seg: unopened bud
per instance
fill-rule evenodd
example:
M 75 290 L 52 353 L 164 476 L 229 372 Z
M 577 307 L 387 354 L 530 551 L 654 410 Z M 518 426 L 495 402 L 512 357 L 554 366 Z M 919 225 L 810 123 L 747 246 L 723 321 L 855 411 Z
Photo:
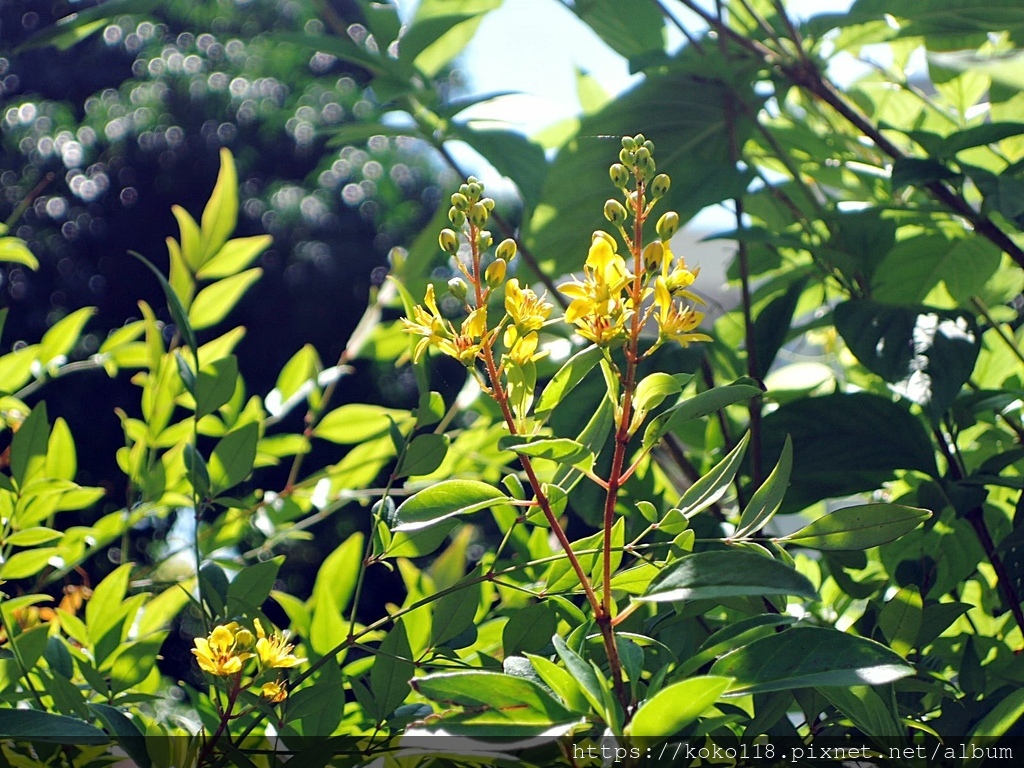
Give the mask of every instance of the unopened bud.
M 653 154 L 655 150 L 654 143 L 650 140 L 643 140 L 643 147 L 646 148 L 649 153 Z
M 621 141 L 623 149 L 631 151 L 636 148 L 636 141 L 632 138 L 628 136 L 624 136 Z
M 479 201 L 484 205 L 488 212 L 492 212 L 495 206 L 495 202 L 492 198 L 484 197 Z
M 493 243 L 493 238 L 491 232 L 486 230 L 481 230 L 478 234 L 477 242 L 479 250 L 484 251 L 490 248 Z
M 480 202 L 476 202 L 471 206 L 469 213 L 469 219 L 472 224 L 477 227 L 485 226 L 489 217 L 489 213 L 484 204 Z
M 461 210 L 467 209 L 469 204 L 468 199 L 462 192 L 456 192 L 451 197 L 451 205 Z
M 442 250 L 453 255 L 458 251 L 459 246 L 457 234 L 453 230 L 445 228 L 440 231 L 438 241 Z
M 494 289 L 503 283 L 507 270 L 507 263 L 499 259 L 492 262 L 485 270 L 485 279 L 487 284 L 490 288 Z
M 608 199 L 604 206 L 604 216 L 609 222 L 615 225 L 621 225 L 625 223 L 627 216 L 626 208 L 619 202 L 613 199 Z
M 622 164 L 628 167 L 632 166 L 634 162 L 633 154 L 631 150 L 626 149 L 622 149 L 619 154 L 619 159 Z
M 627 168 L 621 163 L 616 163 L 609 167 L 609 174 L 612 181 L 615 186 L 621 189 L 625 188 L 629 181 L 629 173 Z
M 496 257 L 501 260 L 507 262 L 512 260 L 515 256 L 517 252 L 517 245 L 514 239 L 508 238 L 499 243 L 496 250 Z
M 642 256 L 645 269 L 649 272 L 653 272 L 660 269 L 664 255 L 664 247 L 661 242 L 655 241 L 650 243 L 644 248 Z
M 453 205 L 449 210 L 448 217 L 451 223 L 455 226 L 460 228 L 466 223 L 466 216 L 464 212 Z
M 641 132 L 633 137 L 633 140 L 637 147 L 641 146 L 647 141 L 645 136 Z
M 648 150 L 644 145 L 636 150 L 635 155 L 635 159 L 637 163 L 642 163 L 647 161 L 651 156 L 650 150 Z
M 678 213 L 672 211 L 668 211 L 661 216 L 657 223 L 656 228 L 657 234 L 662 240 L 667 241 L 673 237 L 678 230 L 680 221 Z
M 605 240 L 614 252 L 617 248 L 617 244 L 612 235 L 602 230 L 595 230 L 592 235 L 592 242 L 599 238 Z
M 252 633 L 247 629 L 242 628 L 235 633 L 235 646 L 236 650 L 244 651 L 254 646 L 256 639 Z
M 479 199 L 483 192 L 483 185 L 476 181 L 474 177 L 470 177 L 470 181 L 468 185 L 469 191 L 468 197 L 472 201 L 480 200 Z
M 657 199 L 662 197 L 669 191 L 671 182 L 670 177 L 666 174 L 662 173 L 654 177 L 651 183 L 649 190 L 653 198 Z
M 465 281 L 460 278 L 456 277 L 449 280 L 447 285 L 450 294 L 458 300 L 463 301 L 465 300 L 468 294 L 468 287 Z
M 637 161 L 635 168 L 635 171 L 638 181 L 646 181 L 654 177 L 656 170 L 656 166 L 654 160 L 648 156 L 646 159 Z

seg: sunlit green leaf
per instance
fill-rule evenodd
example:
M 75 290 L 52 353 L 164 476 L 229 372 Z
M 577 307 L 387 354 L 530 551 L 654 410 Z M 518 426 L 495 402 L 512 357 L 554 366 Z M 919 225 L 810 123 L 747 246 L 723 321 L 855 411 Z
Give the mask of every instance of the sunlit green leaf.
M 469 514 L 499 503 L 508 503 L 512 500 L 489 484 L 474 480 L 448 480 L 422 490 L 401 504 L 396 511 L 395 531 L 407 531 L 431 525 L 454 516 Z
M 700 552 L 681 557 L 666 566 L 640 599 L 660 602 L 665 601 L 711 599 L 740 596 L 796 595 L 814 599 L 817 593 L 810 581 L 790 566 L 766 556 L 741 550 Z
M 842 508 L 817 519 L 801 529 L 777 540 L 814 549 L 825 550 L 864 550 L 894 540 L 915 528 L 932 515 L 928 510 L 895 504 L 877 503 Z

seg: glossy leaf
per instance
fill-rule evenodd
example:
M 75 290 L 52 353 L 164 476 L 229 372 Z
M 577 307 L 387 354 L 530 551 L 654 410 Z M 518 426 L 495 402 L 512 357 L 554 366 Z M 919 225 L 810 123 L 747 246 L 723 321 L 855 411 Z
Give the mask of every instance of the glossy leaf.
M 923 509 L 895 504 L 876 503 L 843 508 L 818 518 L 803 528 L 776 541 L 784 542 L 819 550 L 864 550 L 896 539 L 917 527 L 931 516 L 931 512 Z
M 353 403 L 340 406 L 326 414 L 313 431 L 313 436 L 339 444 L 357 444 L 387 433 L 390 419 L 398 420 L 408 416 L 408 412 L 369 404 Z
M 250 286 L 262 276 L 262 269 L 254 268 L 218 281 L 202 289 L 196 296 L 189 310 L 188 318 L 194 329 L 201 330 L 212 326 L 222 321 L 241 299 Z
M 474 480 L 448 480 L 427 488 L 414 495 L 401 504 L 396 511 L 396 525 L 392 527 L 397 531 L 408 531 L 432 525 L 443 520 L 456 516 L 469 514 L 500 503 L 506 503 L 512 500 L 489 484 Z
M 227 403 L 233 395 L 237 386 L 238 370 L 237 358 L 232 354 L 203 366 L 195 380 L 196 414 L 198 418 L 212 413 Z
M 450 443 L 447 435 L 431 433 L 426 433 L 415 436 L 406 450 L 395 471 L 395 477 L 404 477 L 414 475 L 426 475 L 432 473 L 440 467 L 447 453 Z
M 403 702 L 410 692 L 410 681 L 413 677 L 416 668 L 411 659 L 412 653 L 404 620 L 399 618 L 379 646 L 380 654 L 376 655 L 370 673 L 370 689 L 373 694 L 377 720 L 381 720 L 390 714 Z M 343 638 L 335 638 L 335 645 Z
M 741 550 L 700 552 L 684 556 L 668 564 L 639 599 L 658 602 L 684 600 L 717 599 L 740 596 L 796 595 L 815 600 L 817 593 L 808 579 L 791 567 L 769 557 Z
M 0 738 L 57 744 L 76 745 L 104 744 L 110 741 L 109 737 L 96 727 L 79 719 L 32 709 L 24 709 L 5 708 L 3 716 L 0 720 Z
M 233 156 L 228 148 L 220 148 L 220 168 L 214 188 L 203 212 L 201 221 L 202 263 L 206 262 L 219 252 L 235 228 L 238 210 L 238 180 Z
M 698 718 L 714 705 L 732 682 L 730 677 L 699 676 L 674 683 L 662 689 L 641 704 L 627 729 L 632 738 L 640 738 L 642 742 L 656 743 L 675 734 Z
M 434 604 L 431 625 L 430 645 L 434 647 L 441 646 L 463 634 L 465 630 L 472 626 L 481 601 L 482 591 L 481 583 L 477 581 L 448 594 L 441 598 Z M 472 572 L 468 578 L 478 577 L 479 571 Z
M 787 438 L 777 464 L 768 477 L 751 498 L 743 512 L 737 530 L 732 536 L 736 539 L 741 539 L 759 531 L 771 520 L 780 507 L 787 489 L 792 468 L 792 442 Z
M 40 267 L 38 260 L 22 239 L 14 237 L 6 236 L 0 238 L 0 261 L 21 264 L 32 270 L 36 270 Z
M 566 438 L 544 438 L 537 440 L 527 440 L 518 436 L 504 437 L 499 444 L 502 449 L 513 451 L 521 455 L 575 464 L 593 454 L 577 441 Z
M 905 657 L 914 649 L 921 629 L 923 616 L 923 605 L 919 588 L 914 585 L 909 585 L 899 590 L 886 604 L 878 616 L 878 626 L 894 651 Z
M 653 446 L 667 433 L 694 419 L 702 417 L 736 403 L 761 395 L 762 391 L 757 387 L 747 384 L 731 384 L 704 391 L 686 399 L 652 419 L 644 433 L 643 442 L 645 447 Z
M 260 609 L 274 585 L 279 570 L 284 560 L 284 556 L 278 556 L 271 559 L 253 564 L 242 568 L 230 583 L 227 592 L 227 611 L 230 616 Z
M 691 517 L 718 502 L 725 494 L 733 481 L 740 466 L 749 441 L 748 432 L 727 455 L 708 472 L 703 475 L 686 490 L 676 506 L 686 517 Z
M 561 402 L 565 401 L 569 394 L 597 364 L 602 358 L 602 349 L 595 345 L 590 345 L 575 354 L 567 360 L 544 388 L 535 408 L 535 415 L 539 418 L 546 416 Z
M 85 325 L 96 311 L 93 307 L 85 307 L 69 314 L 53 325 L 44 335 L 40 343 L 38 354 L 38 358 L 44 366 L 54 363 L 61 363 L 76 345 Z
M 711 674 L 735 678 L 729 693 L 736 694 L 760 693 L 818 686 L 881 685 L 914 674 L 914 669 L 895 653 L 882 645 L 860 637 L 828 628 L 796 627 L 783 632 L 759 639 L 725 656 L 712 666 Z
M 440 703 L 446 709 L 452 706 L 463 707 L 462 713 L 445 713 L 438 722 L 447 732 L 476 732 L 493 736 L 528 735 L 557 724 L 572 722 L 578 717 L 549 695 L 545 689 L 531 680 L 522 677 L 485 671 L 468 671 L 436 674 L 415 678 L 412 683 L 417 692 L 429 699 Z
M 45 401 L 41 402 L 30 412 L 14 435 L 10 449 L 10 465 L 12 478 L 22 487 L 42 472 L 46 463 L 46 454 L 50 432 Z
M 248 237 L 236 238 L 227 241 L 215 255 L 201 266 L 196 273 L 196 277 L 202 280 L 216 280 L 232 276 L 240 272 L 250 265 L 263 251 L 270 246 L 272 239 L 268 234 Z
M 791 484 L 782 508 L 783 512 L 800 510 L 816 501 L 875 489 L 894 476 L 898 469 L 913 469 L 934 476 L 938 474 L 931 442 L 920 421 L 904 407 L 880 396 L 862 392 L 850 394 L 834 394 L 798 400 L 784 404 L 764 417 L 762 425 L 763 452 L 767 455 L 778 454 L 788 436 L 794 445 Z
M 310 626 L 309 643 L 317 654 L 326 654 L 348 634 L 348 624 L 344 612 L 347 608 L 354 592 L 356 581 L 363 556 L 364 535 L 358 532 L 348 538 L 324 559 L 318 570 L 311 600 L 314 609 Z

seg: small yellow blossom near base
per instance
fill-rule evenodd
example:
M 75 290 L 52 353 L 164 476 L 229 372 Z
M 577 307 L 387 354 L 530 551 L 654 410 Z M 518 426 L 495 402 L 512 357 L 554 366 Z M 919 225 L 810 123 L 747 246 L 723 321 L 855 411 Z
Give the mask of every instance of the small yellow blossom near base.
M 293 645 L 288 643 L 286 637 L 276 632 L 267 635 L 258 619 L 254 619 L 254 623 L 258 637 L 255 647 L 261 669 L 278 668 L 290 668 L 305 662 L 307 658 L 299 658 L 292 654 Z
M 241 672 L 245 661 L 254 655 L 244 649 L 252 645 L 246 642 L 252 635 L 246 630 L 240 630 L 249 635 L 248 639 L 243 635 L 241 645 L 238 641 L 239 626 L 235 621 L 227 625 L 218 625 L 213 629 L 208 638 L 197 637 L 194 641 L 195 647 L 192 652 L 196 657 L 200 668 L 216 676 L 223 677 L 235 675 Z
M 269 703 L 275 704 L 284 701 L 287 696 L 287 692 L 284 686 L 280 683 L 276 681 L 272 681 L 264 684 L 260 690 L 260 696 Z

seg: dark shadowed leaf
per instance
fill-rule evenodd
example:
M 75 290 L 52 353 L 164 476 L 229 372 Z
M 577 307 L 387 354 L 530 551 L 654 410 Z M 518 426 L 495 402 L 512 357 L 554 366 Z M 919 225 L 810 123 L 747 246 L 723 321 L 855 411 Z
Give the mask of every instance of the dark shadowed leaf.
M 714 599 L 741 596 L 796 595 L 814 599 L 818 594 L 808 579 L 791 567 L 781 562 L 762 555 L 740 550 L 702 552 L 684 556 L 666 566 L 658 577 L 652 581 L 641 600 L 660 602 L 664 601 Z

